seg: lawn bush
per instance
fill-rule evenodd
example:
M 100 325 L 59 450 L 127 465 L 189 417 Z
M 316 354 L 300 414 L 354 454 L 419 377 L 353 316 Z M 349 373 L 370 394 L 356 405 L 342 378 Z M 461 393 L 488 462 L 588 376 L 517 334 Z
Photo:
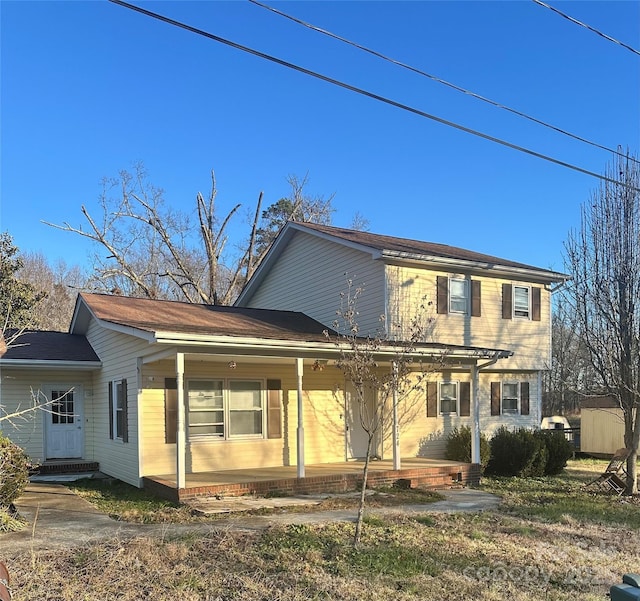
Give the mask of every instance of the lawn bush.
M 471 429 L 467 426 L 462 426 L 459 428 L 457 427 L 452 430 L 447 437 L 446 444 L 445 458 L 449 460 L 470 463 L 471 461 Z M 490 444 L 484 433 L 481 433 L 480 440 L 480 456 L 482 469 L 486 468 L 490 458 L 491 452 Z
M 4 436 L 0 434 L 0 507 L 9 507 L 24 491 L 28 483 L 29 479 L 30 460 L 23 450 Z
M 572 445 L 566 438 L 563 431 L 549 430 L 540 430 L 535 433 L 536 436 L 546 448 L 547 456 L 544 472 L 545 475 L 556 475 L 562 472 L 566 465 L 568 460 L 573 456 L 574 450 Z
M 546 448 L 538 437 L 530 430 L 523 428 L 512 431 L 503 426 L 496 431 L 491 440 L 491 455 L 486 471 L 490 474 L 500 476 L 528 476 L 543 475 L 546 463 Z

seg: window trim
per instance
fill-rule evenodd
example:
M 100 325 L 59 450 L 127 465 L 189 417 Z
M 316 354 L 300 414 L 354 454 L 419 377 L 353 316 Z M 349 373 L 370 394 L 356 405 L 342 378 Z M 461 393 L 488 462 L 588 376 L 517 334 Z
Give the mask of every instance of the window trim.
M 238 440 L 268 440 L 267 423 L 267 407 L 266 403 L 267 393 L 265 378 L 242 378 L 206 377 L 195 377 L 186 379 L 185 384 L 185 390 L 187 399 L 186 418 L 186 427 L 187 439 L 191 442 L 231 441 Z M 222 428 L 222 434 L 211 433 L 201 434 L 192 434 L 191 430 L 189 402 L 189 387 L 192 382 L 220 382 L 222 386 L 222 411 L 223 415 Z M 259 384 L 261 420 L 260 418 L 261 432 L 256 434 L 230 434 L 231 415 L 233 411 L 230 406 L 231 396 L 231 382 L 250 382 Z M 216 409 L 209 409 L 213 412 Z
M 125 442 L 125 436 L 124 431 L 127 426 L 125 412 L 127 409 L 127 401 L 124 397 L 126 389 L 125 378 L 119 378 L 111 381 L 111 387 L 110 391 L 111 397 L 111 413 L 110 418 L 112 431 L 113 435 L 111 439 Z M 118 407 L 119 395 L 122 406 Z M 120 413 L 120 420 L 117 419 Z M 120 421 L 120 432 L 119 429 L 119 422 Z
M 449 313 L 465 315 L 469 315 L 470 295 L 470 283 L 468 279 L 463 277 L 454 277 L 450 276 L 448 284 L 448 307 Z M 454 309 L 452 304 L 453 296 L 452 292 L 453 290 L 452 282 L 464 283 L 464 310 Z M 455 297 L 459 299 L 463 297 Z
M 460 382 L 457 380 L 439 380 L 438 383 L 438 416 L 460 416 Z M 455 384 L 455 398 L 456 408 L 455 412 L 442 412 L 442 384 Z M 453 399 L 445 399 L 449 401 Z
M 519 381 L 501 381 L 500 407 L 501 411 L 501 415 L 520 415 L 521 407 L 521 389 Z M 516 402 L 516 406 L 514 410 L 505 410 L 504 402 L 507 397 L 505 397 L 505 385 L 511 385 L 515 386 L 516 392 L 515 400 Z M 513 400 L 514 397 L 509 397 L 507 398 Z
M 527 286 L 518 284 L 513 284 L 512 287 L 513 292 L 512 293 L 513 302 L 512 303 L 512 314 L 514 319 L 521 319 L 532 320 L 532 297 L 531 286 Z M 516 289 L 520 288 L 527 291 L 527 315 L 520 315 L 516 313 Z

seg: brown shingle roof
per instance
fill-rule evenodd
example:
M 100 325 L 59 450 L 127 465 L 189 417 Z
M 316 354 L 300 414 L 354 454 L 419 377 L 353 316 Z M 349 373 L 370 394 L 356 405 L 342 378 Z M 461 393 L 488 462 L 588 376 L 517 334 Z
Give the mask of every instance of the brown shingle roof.
M 380 251 L 387 251 L 452 259 L 509 267 L 545 272 L 548 270 L 456 247 L 443 244 L 400 238 L 378 234 L 310 223 L 304 223 L 299 225 L 353 243 L 365 246 Z
M 327 342 L 323 333 L 327 328 L 320 323 L 300 312 L 270 310 L 196 304 L 173 301 L 157 300 L 98 294 L 83 293 L 81 296 L 96 318 L 107 322 L 150 332 L 171 332 L 184 334 L 243 337 L 314 342 Z
M 85 337 L 81 335 L 48 331 L 25 331 L 14 340 L 6 351 L 0 353 L 0 357 L 4 360 L 24 360 L 47 361 L 100 362 L 99 358 Z

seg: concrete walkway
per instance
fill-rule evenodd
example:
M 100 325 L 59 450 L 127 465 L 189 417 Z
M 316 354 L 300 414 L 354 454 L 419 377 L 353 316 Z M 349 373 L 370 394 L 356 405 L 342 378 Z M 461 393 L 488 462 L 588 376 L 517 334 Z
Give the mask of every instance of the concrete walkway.
M 96 541 L 119 537 L 149 536 L 170 537 L 196 532 L 203 534 L 223 530 L 260 530 L 274 524 L 288 524 L 321 523 L 336 521 L 355 521 L 356 510 L 314 511 L 307 513 L 286 513 L 260 516 L 250 515 L 237 511 L 228 517 L 205 523 L 179 524 L 158 524 L 148 525 L 119 522 L 100 512 L 89 503 L 60 484 L 42 482 L 30 484 L 25 493 L 16 504 L 19 512 L 30 524 L 20 532 L 0 534 L 0 557 L 22 551 L 73 547 Z M 480 491 L 469 489 L 453 489 L 440 491 L 445 496 L 445 500 L 425 505 L 408 505 L 372 509 L 371 512 L 380 515 L 399 513 L 432 513 L 477 512 L 495 508 L 500 502 L 499 497 Z M 307 497 L 289 497 L 286 504 L 309 505 L 311 500 Z M 261 506 L 284 504 L 276 499 L 264 499 Z M 254 509 L 256 500 L 252 499 L 251 504 Z

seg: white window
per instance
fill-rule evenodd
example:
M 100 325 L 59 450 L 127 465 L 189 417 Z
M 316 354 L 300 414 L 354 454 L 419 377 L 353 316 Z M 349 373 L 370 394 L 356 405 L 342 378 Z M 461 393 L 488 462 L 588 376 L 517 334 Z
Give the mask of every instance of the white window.
M 468 292 L 468 281 L 465 279 L 457 279 L 451 278 L 449 281 L 449 311 L 452 313 L 462 313 L 466 314 L 468 311 L 468 301 L 469 297 Z
M 513 286 L 513 296 L 514 300 L 513 307 L 513 311 L 514 317 L 530 318 L 530 288 L 523 286 Z
M 449 415 L 456 415 L 458 412 L 458 382 L 439 382 L 439 394 L 440 414 Z
M 124 380 L 117 380 L 112 382 L 112 397 L 111 401 L 112 411 L 112 425 L 113 437 L 117 439 L 123 439 L 124 435 L 125 422 L 124 421 L 124 414 L 126 401 L 124 397 L 126 389 L 124 382 Z
M 518 413 L 519 399 L 519 387 L 518 383 L 505 383 L 502 384 L 502 414 L 513 414 Z
M 222 380 L 190 380 L 187 387 L 188 405 L 188 430 L 190 438 L 214 438 L 227 439 L 239 437 L 264 437 L 264 396 L 262 382 L 251 380 L 232 380 L 226 382 Z

